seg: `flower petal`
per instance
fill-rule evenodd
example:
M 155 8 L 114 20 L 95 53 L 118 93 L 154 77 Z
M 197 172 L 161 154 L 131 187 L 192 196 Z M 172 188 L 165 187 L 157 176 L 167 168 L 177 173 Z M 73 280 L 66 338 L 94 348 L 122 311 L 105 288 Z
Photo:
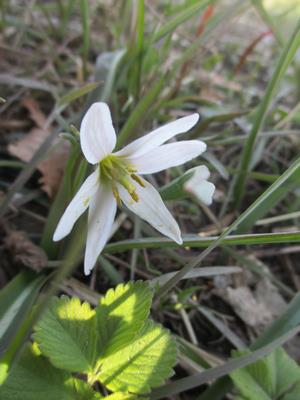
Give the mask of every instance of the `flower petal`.
M 116 155 L 128 157 L 139 157 L 148 152 L 156 148 L 165 142 L 173 137 L 178 134 L 187 132 L 197 123 L 200 115 L 196 113 L 191 115 L 178 119 L 169 123 L 134 141 L 116 153 Z
M 194 171 L 194 175 L 184 184 L 184 188 L 187 192 L 191 193 L 195 196 L 206 205 L 210 205 L 212 202 L 215 189 L 215 185 L 212 183 L 207 181 L 210 175 L 210 173 L 207 167 L 203 165 L 201 166 L 190 169 L 187 173 Z
M 53 239 L 55 242 L 60 240 L 69 234 L 78 218 L 79 218 L 88 207 L 91 199 L 97 191 L 98 186 L 99 182 L 99 171 L 98 169 L 94 172 L 87 178 L 78 191 L 66 209 L 59 222 L 54 234 Z
M 121 199 L 128 208 L 133 212 L 153 226 L 153 227 L 179 244 L 182 243 L 181 233 L 177 223 L 163 202 L 158 192 L 149 182 L 142 180 L 145 187 L 138 186 L 133 180 L 132 182 L 136 187 L 136 192 L 139 198 L 138 203 L 134 201 L 126 190 L 119 184 L 118 188 Z
M 190 140 L 188 141 L 184 141 L 163 145 L 147 153 L 140 157 L 134 158 L 128 158 L 129 163 L 136 169 L 138 174 L 148 174 L 153 173 L 172 167 L 177 166 L 189 161 L 194 158 L 198 156 L 206 150 L 206 145 L 204 142 L 195 140 Z
M 96 262 L 98 257 L 106 243 L 109 237 L 112 227 L 116 212 L 117 205 L 111 189 L 109 186 L 100 185 L 99 189 L 91 201 L 89 209 L 87 241 L 85 253 L 84 268 L 85 275 L 88 275 L 93 268 Z
M 196 188 L 194 190 L 194 195 L 205 204 L 207 205 L 211 205 L 213 200 L 213 195 L 215 191 L 215 186 L 213 183 L 206 181 L 201 182 L 203 183 L 198 184 Z
M 110 110 L 106 103 L 100 102 L 92 104 L 86 113 L 82 121 L 80 129 L 80 137 L 81 147 L 87 161 L 92 164 L 95 164 L 99 162 L 113 151 L 116 143 L 116 136 L 111 117 Z

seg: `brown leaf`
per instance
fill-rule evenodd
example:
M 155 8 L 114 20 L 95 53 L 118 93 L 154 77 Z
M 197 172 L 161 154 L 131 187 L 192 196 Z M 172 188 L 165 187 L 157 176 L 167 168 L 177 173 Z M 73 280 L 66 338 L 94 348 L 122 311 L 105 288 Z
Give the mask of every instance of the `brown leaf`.
M 37 102 L 31 98 L 27 98 L 23 102 L 36 126 L 29 131 L 24 137 L 14 143 L 9 144 L 8 149 L 9 153 L 25 162 L 29 162 L 35 153 L 50 133 L 51 127 L 44 129 L 47 119 L 41 110 Z M 43 160 L 38 164 L 37 169 L 41 172 L 42 176 L 40 179 L 41 187 L 50 197 L 54 197 L 59 187 L 63 174 L 65 165 L 69 151 L 69 143 L 57 139 L 54 143 L 52 148 L 44 160 Z
M 47 257 L 43 250 L 32 242 L 29 239 L 25 233 L 21 231 L 9 231 L 4 238 L 3 243 L 3 248 L 5 252 L 11 259 L 13 264 L 20 266 L 28 267 L 36 271 L 40 271 L 46 266 L 47 262 Z
M 245 322 L 245 324 L 253 328 L 257 333 L 261 333 L 268 325 L 284 311 L 286 307 L 286 303 L 276 287 L 266 278 L 263 278 L 258 281 L 254 290 L 251 290 L 248 286 L 242 285 L 238 287 L 233 287 L 227 284 L 217 288 L 214 292 L 232 307 L 237 315 Z
M 42 175 L 39 181 L 43 190 L 47 193 L 49 197 L 53 198 L 57 192 L 59 188 L 61 180 L 64 174 L 65 167 L 69 152 L 70 147 L 68 142 L 59 140 L 50 153 L 47 158 L 42 161 L 39 166 L 39 169 Z
M 25 162 L 29 162 L 34 154 L 44 141 L 47 136 L 48 136 L 49 132 L 38 128 L 34 128 L 29 131 L 29 133 L 25 135 L 19 140 L 14 143 L 8 144 L 8 150 L 10 154 L 20 159 Z
M 31 119 L 35 122 L 36 126 L 42 129 L 45 127 L 47 119 L 39 107 L 38 103 L 32 98 L 25 98 L 22 103 L 23 103 L 24 107 L 29 111 Z

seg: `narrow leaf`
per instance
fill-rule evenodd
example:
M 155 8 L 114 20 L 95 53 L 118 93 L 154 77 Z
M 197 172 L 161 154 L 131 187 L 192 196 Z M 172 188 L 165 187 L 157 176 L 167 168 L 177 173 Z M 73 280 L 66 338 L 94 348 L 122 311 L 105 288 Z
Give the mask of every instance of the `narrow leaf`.
M 94 90 L 99 86 L 100 82 L 93 82 L 85 85 L 79 88 L 77 88 L 71 91 L 62 97 L 60 99 L 58 103 L 59 106 L 66 105 L 64 104 L 69 104 L 75 100 L 89 93 Z
M 216 236 L 200 237 L 196 235 L 187 235 L 183 237 L 183 244 L 179 245 L 167 238 L 159 238 L 155 237 L 127 240 L 111 243 L 106 246 L 104 250 L 105 253 L 111 253 L 122 252 L 128 250 L 146 248 L 152 249 L 161 248 L 178 248 L 182 247 L 193 248 L 205 248 L 214 244 L 219 237 Z M 287 243 L 296 243 L 300 242 L 300 231 L 295 232 L 269 233 L 257 234 L 229 235 L 222 240 L 222 244 L 225 246 L 246 245 L 280 244 Z
M 167 396 L 184 392 L 184 391 L 195 388 L 214 379 L 221 377 L 230 373 L 238 368 L 241 368 L 250 364 L 265 356 L 278 347 L 300 332 L 300 328 L 298 327 L 265 346 L 255 351 L 249 355 L 241 357 L 231 360 L 224 364 L 224 365 L 209 369 L 203 372 L 184 378 L 178 379 L 178 380 L 153 390 L 150 397 L 151 400 L 156 400 L 163 399 Z
M 4 288 L 0 292 L 0 356 L 1 356 L 19 328 L 31 311 L 34 302 L 38 295 L 40 289 L 46 279 L 44 275 L 39 276 L 33 273 L 27 271 L 19 274 Z
M 199 0 L 201 1 L 196 1 L 196 3 L 192 4 L 189 6 L 185 6 L 184 9 L 169 21 L 166 22 L 156 33 L 154 39 L 155 42 L 160 40 L 161 39 L 166 35 L 172 32 L 179 26 L 186 21 L 197 15 L 197 13 L 203 9 L 213 1 L 211 0 Z
M 235 182 L 234 189 L 236 202 L 240 202 L 243 196 L 244 192 L 246 179 L 256 139 L 265 119 L 267 112 L 274 97 L 280 82 L 284 75 L 288 67 L 293 59 L 300 44 L 300 20 L 297 26 L 289 41 L 283 50 L 279 59 L 275 70 L 267 88 L 263 99 L 258 110 L 254 123 L 242 152 L 240 167 L 238 175 Z

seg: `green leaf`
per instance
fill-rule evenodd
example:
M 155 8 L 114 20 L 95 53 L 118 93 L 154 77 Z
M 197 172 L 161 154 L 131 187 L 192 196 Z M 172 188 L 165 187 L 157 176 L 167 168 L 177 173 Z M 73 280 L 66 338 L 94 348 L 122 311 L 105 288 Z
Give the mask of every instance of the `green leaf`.
M 142 327 L 149 314 L 153 294 L 148 284 L 140 281 L 140 282 L 121 284 L 114 289 L 110 289 L 103 298 L 100 299 L 100 304 L 96 307 L 97 321 L 97 327 L 99 335 L 99 353 L 103 359 L 111 355 L 131 342 L 134 337 Z
M 276 387 L 274 387 L 274 393 L 283 394 L 281 393 L 287 392 L 298 382 L 300 381 L 300 368 L 298 364 L 286 353 L 284 349 L 280 348 L 275 352 L 273 354 L 274 359 L 275 357 L 274 363 L 276 370 Z M 300 399 L 300 392 L 298 387 L 298 393 Z
M 256 339 L 253 344 L 250 345 L 251 350 L 256 350 L 262 347 L 267 345 L 271 342 L 275 340 L 289 332 L 299 325 L 300 321 L 300 293 L 298 293 L 292 300 L 283 314 L 272 323 L 263 334 Z M 230 379 L 227 377 L 223 377 L 211 385 L 199 399 L 204 400 L 208 400 L 212 399 L 219 400 L 223 399 L 227 392 L 231 391 L 232 385 Z M 298 399 L 292 399 L 294 400 L 299 400 Z
M 27 271 L 19 274 L 4 288 L 0 292 L 0 354 L 2 354 L 9 343 L 26 317 L 31 311 L 34 301 L 38 295 L 40 289 L 45 280 L 45 275 L 39 276 L 37 274 Z
M 253 364 L 235 371 L 230 374 L 231 378 L 243 397 L 248 400 L 271 400 L 275 398 L 282 398 L 283 394 L 290 391 L 296 383 L 300 381 L 300 368 L 294 360 L 281 348 L 279 348 L 267 357 L 258 361 Z
M 183 175 L 173 180 L 169 183 L 162 187 L 159 191 L 161 196 L 164 201 L 175 200 L 181 199 L 188 196 L 188 194 L 184 189 L 184 185 L 189 179 L 193 177 L 194 173 L 194 169 L 193 169 L 186 171 Z
M 68 104 L 85 95 L 94 90 L 99 86 L 100 82 L 93 82 L 85 85 L 79 88 L 74 89 L 62 97 L 61 98 L 58 103 L 59 106 L 63 105 Z
M 75 379 L 68 373 L 60 370 L 52 366 L 46 358 L 41 355 L 36 345 L 31 345 L 26 348 L 21 357 L 19 362 L 13 370 L 11 374 L 5 382 L 0 388 L 0 398 L 4 400 L 39 400 L 43 399 L 52 400 L 92 400 L 101 399 L 100 395 L 94 392 L 85 382 Z
M 299 185 L 300 173 L 300 157 L 268 188 L 265 193 L 269 196 L 265 196 L 260 203 L 259 207 L 254 208 L 247 216 L 239 226 L 238 231 L 240 233 L 250 230 L 257 220 L 258 220 L 264 216 L 278 204 L 282 198 L 286 197 L 287 193 L 291 192 L 293 189 Z
M 148 319 L 139 335 L 133 342 L 122 348 L 117 352 L 106 358 L 101 366 L 101 370 L 98 377 L 100 381 L 112 391 L 122 391 L 134 393 L 147 393 L 154 387 L 161 385 L 165 380 L 173 374 L 172 368 L 176 362 L 176 345 L 168 331 L 152 321 Z
M 110 52 L 103 52 L 97 57 L 94 74 L 97 81 L 103 82 L 103 86 L 97 89 L 90 94 L 88 100 L 88 104 L 91 104 L 96 101 L 102 101 L 109 102 L 118 73 L 119 67 L 123 59 L 125 53 L 125 49 L 121 49 Z
M 152 237 L 136 239 L 132 239 L 115 242 L 106 245 L 103 253 L 111 253 L 122 252 L 133 249 L 137 249 L 175 248 L 187 247 L 194 248 L 205 248 L 214 244 L 221 237 L 215 236 L 200 237 L 197 235 L 185 235 L 183 238 L 183 242 L 182 246 L 167 238 Z M 226 237 L 222 236 L 222 245 L 226 246 L 245 245 L 279 244 L 288 243 L 295 243 L 300 242 L 300 231 L 295 232 L 267 233 L 256 234 L 230 235 Z
M 164 84 L 166 80 L 166 76 L 163 76 L 156 81 L 135 107 L 124 125 L 118 136 L 117 143 L 118 147 L 122 146 L 126 141 L 130 135 L 134 133 L 142 123 L 145 118 L 149 116 L 149 112 L 151 111 L 151 107 L 156 100 L 159 95 L 159 93 L 163 90 Z
M 51 361 L 56 367 L 73 372 L 81 372 L 88 373 L 93 370 L 95 359 L 95 350 L 97 337 L 95 333 L 96 331 L 96 324 L 95 311 L 91 309 L 89 303 L 81 303 L 78 298 L 69 299 L 68 297 L 64 296 L 60 298 L 52 298 L 49 307 L 35 328 L 34 338 L 40 347 L 43 354 L 49 357 Z
M 297 51 L 300 44 L 300 20 L 295 30 L 286 46 L 284 48 L 278 61 L 274 72 L 266 90 L 265 94 L 259 107 L 251 130 L 244 146 L 238 174 L 234 184 L 234 191 L 236 203 L 240 203 L 244 193 L 247 174 L 252 156 L 257 136 L 263 124 L 267 114 L 267 112 L 274 98 L 280 82 L 293 59 Z
M 187 20 L 193 17 L 199 13 L 197 12 L 199 12 L 212 2 L 212 0 L 201 0 L 193 4 L 185 6 L 181 12 L 169 21 L 166 22 L 155 34 L 154 40 L 155 42 L 160 40 L 161 39 L 166 35 L 174 31 L 176 28 Z
M 117 392 L 105 397 L 106 400 L 148 400 L 148 398 L 143 397 L 143 398 L 135 396 L 137 395 L 121 392 Z
M 150 399 L 155 400 L 164 399 L 169 396 L 176 394 L 201 386 L 202 384 L 210 382 L 215 379 L 227 375 L 236 369 L 244 367 L 253 363 L 270 353 L 294 336 L 299 333 L 300 329 L 299 327 L 283 335 L 277 339 L 248 355 L 233 359 L 221 365 L 190 376 L 175 380 L 156 389 L 151 392 Z M 207 396 L 205 391 L 199 398 L 200 399 L 215 400 L 224 398 L 224 393 L 221 398 L 219 395 L 219 385 L 216 391 L 216 396 L 211 394 Z M 232 387 L 225 382 L 226 389 L 230 389 Z
M 284 400 L 299 400 L 300 396 L 300 382 L 298 382 L 290 391 L 289 390 L 287 394 L 281 399 Z
M 257 400 L 270 400 L 268 393 L 265 388 L 270 382 L 270 377 L 267 375 L 271 372 L 268 369 L 267 361 L 263 359 L 258 361 L 251 366 L 253 376 L 249 371 L 250 366 L 248 367 L 237 370 L 231 374 L 231 378 L 232 378 L 236 386 L 244 397 L 245 399 L 250 400 L 254 399 Z
M 32 307 L 39 293 L 40 288 L 48 278 L 43 275 L 38 275 L 29 271 L 25 271 L 16 276 L 0 293 L 0 380 L 0 384 L 5 380 L 22 346 L 26 339 L 25 334 L 32 319 Z

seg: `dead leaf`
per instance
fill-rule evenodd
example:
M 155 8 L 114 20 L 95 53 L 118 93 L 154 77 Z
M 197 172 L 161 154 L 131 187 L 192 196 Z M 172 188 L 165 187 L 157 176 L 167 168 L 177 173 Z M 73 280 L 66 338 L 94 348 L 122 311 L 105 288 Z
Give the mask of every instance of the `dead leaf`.
M 34 122 L 36 126 L 29 131 L 26 135 L 16 142 L 9 144 L 8 149 L 9 153 L 25 162 L 29 162 L 50 133 L 51 127 L 45 128 L 47 119 L 41 110 L 37 102 L 31 98 L 23 100 L 23 104 L 29 112 L 31 118 Z M 66 162 L 69 152 L 69 144 L 68 142 L 57 139 L 45 159 L 38 164 L 37 169 L 41 172 L 42 176 L 39 181 L 43 190 L 47 193 L 49 197 L 54 197 L 59 187 L 63 174 Z
M 277 288 L 269 279 L 263 278 L 258 281 L 254 290 L 250 290 L 249 286 L 242 285 L 238 287 L 233 287 L 227 284 L 227 286 L 221 285 L 217 281 L 218 286 L 214 292 L 232 307 L 237 315 L 243 320 L 246 325 L 254 329 L 256 333 L 261 333 L 268 325 L 284 311 L 286 307 L 286 303 Z
M 53 198 L 57 192 L 59 188 L 62 177 L 63 177 L 66 163 L 69 153 L 69 143 L 65 141 L 60 140 L 50 153 L 47 158 L 42 161 L 39 166 L 39 169 L 42 174 L 42 176 L 39 181 L 43 190 L 47 193 L 49 197 Z
M 255 298 L 253 294 L 247 286 L 242 286 L 237 288 L 227 287 L 222 296 L 233 308 L 235 312 L 248 326 L 259 329 L 264 326 L 268 325 L 272 320 L 272 315 L 271 311 L 267 308 L 264 302 L 260 302 Z
M 38 103 L 33 99 L 31 98 L 25 98 L 22 103 L 25 108 L 29 111 L 31 119 L 32 119 L 39 128 L 44 129 L 45 125 L 46 125 L 47 119 L 39 107 Z
M 43 250 L 32 242 L 29 239 L 25 233 L 21 231 L 8 231 L 6 235 L 3 240 L 3 250 L 12 261 L 12 264 L 15 264 L 19 266 L 24 266 L 32 269 L 38 272 L 42 270 L 47 264 L 47 257 Z
M 48 135 L 48 131 L 43 130 L 39 128 L 33 128 L 26 135 L 16 142 L 8 145 L 8 150 L 10 154 L 20 159 L 25 162 L 29 162 L 33 155 L 44 141 Z

